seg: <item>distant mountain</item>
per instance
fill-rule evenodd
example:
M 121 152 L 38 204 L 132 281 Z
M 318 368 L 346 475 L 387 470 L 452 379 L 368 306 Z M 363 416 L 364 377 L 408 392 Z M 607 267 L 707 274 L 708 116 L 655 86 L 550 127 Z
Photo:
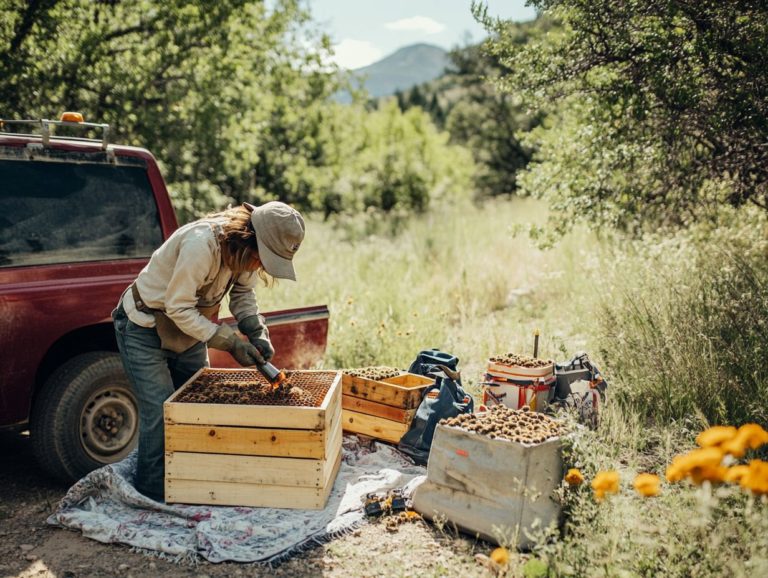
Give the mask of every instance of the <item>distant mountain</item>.
M 448 52 L 440 47 L 427 44 L 416 44 L 397 49 L 399 50 L 379 61 L 367 66 L 353 70 L 355 74 L 365 78 L 364 85 L 372 97 L 379 97 L 393 94 L 397 90 L 408 89 L 416 85 L 433 80 L 442 75 L 449 63 Z

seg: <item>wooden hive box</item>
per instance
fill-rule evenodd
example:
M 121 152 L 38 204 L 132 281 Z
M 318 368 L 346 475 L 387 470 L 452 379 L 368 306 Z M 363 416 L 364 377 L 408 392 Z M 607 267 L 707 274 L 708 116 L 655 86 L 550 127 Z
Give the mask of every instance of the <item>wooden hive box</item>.
M 503 539 L 510 540 L 522 549 L 533 544 L 528 535 L 535 527 L 544 528 L 558 521 L 562 509 L 554 494 L 562 479 L 561 438 L 553 438 L 541 443 L 532 445 L 506 440 L 496 439 L 444 425 L 437 425 L 428 463 L 427 480 L 416 489 L 413 498 L 414 509 L 430 520 L 437 516 L 444 516 L 465 531 L 496 543 Z
M 165 502 L 178 503 L 308 509 L 323 509 L 341 464 L 342 425 L 341 420 L 341 373 L 332 371 L 287 371 L 290 383 L 297 385 L 313 384 L 311 388 L 305 385 L 305 391 L 313 393 L 315 403 L 302 405 L 210 403 L 184 401 L 194 388 L 207 381 L 206 387 L 225 385 L 236 392 L 241 383 L 258 383 L 266 387 L 265 379 L 254 369 L 218 369 L 202 368 L 164 403 L 165 435 Z
M 404 372 L 397 376 L 376 380 L 351 375 L 346 373 L 342 375 L 342 410 L 343 430 L 361 434 L 392 443 L 397 443 L 408 430 L 421 400 L 425 388 L 434 383 L 434 379 Z

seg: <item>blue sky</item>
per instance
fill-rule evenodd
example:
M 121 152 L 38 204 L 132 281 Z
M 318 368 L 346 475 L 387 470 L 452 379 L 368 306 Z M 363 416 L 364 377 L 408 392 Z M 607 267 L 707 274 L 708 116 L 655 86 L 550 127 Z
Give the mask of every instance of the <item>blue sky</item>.
M 337 64 L 346 68 L 357 68 L 374 62 L 390 54 L 402 46 L 418 43 L 434 44 L 447 49 L 464 44 L 468 32 L 473 42 L 481 41 L 486 35 L 482 26 L 475 22 L 470 12 L 471 0 L 307 0 L 313 17 L 331 37 L 335 47 Z M 491 15 L 518 21 L 530 20 L 535 17 L 535 10 L 525 5 L 525 0 L 485 0 Z

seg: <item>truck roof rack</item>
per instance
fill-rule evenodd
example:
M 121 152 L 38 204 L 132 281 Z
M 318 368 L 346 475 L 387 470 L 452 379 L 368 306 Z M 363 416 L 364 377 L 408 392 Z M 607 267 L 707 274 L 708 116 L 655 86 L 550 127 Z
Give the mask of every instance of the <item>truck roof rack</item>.
M 106 150 L 109 143 L 108 139 L 110 128 L 108 124 L 81 122 L 61 121 L 45 119 L 35 120 L 14 120 L 0 119 L 0 132 L 4 132 L 6 125 L 20 125 L 25 126 L 40 127 L 43 146 L 48 146 L 53 132 L 51 127 L 60 126 L 74 127 L 90 129 L 101 129 L 102 133 L 101 144 L 101 149 Z M 80 137 L 57 136 L 56 138 L 68 140 L 91 142 L 99 142 L 99 140 Z M 11 134 L 17 134 L 39 136 L 34 133 L 8 133 Z

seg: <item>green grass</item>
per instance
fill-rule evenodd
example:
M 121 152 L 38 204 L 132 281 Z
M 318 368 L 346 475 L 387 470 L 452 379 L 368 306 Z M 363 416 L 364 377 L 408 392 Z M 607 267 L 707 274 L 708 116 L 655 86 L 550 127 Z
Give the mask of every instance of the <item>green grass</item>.
M 542 330 L 541 355 L 562 360 L 579 350 L 587 350 L 605 373 L 611 386 L 598 431 L 585 431 L 566 453 L 566 467 L 580 467 L 589 480 L 598 470 L 617 469 L 622 477 L 622 493 L 598 505 L 587 486 L 564 493 L 566 520 L 562 535 L 543 537 L 532 558 L 519 558 L 510 575 L 584 576 L 768 576 L 768 501 L 734 489 L 665 484 L 660 498 L 643 499 L 630 488 L 637 472 L 662 474 L 673 456 L 692 447 L 696 433 L 711 423 L 765 422 L 768 402 L 765 362 L 768 357 L 768 247 L 764 217 L 741 212 L 721 229 L 699 227 L 672 238 L 653 238 L 631 243 L 618 238 L 600 240 L 585 231 L 575 231 L 549 251 L 538 250 L 526 237 L 511 234 L 518 223 L 545 223 L 546 212 L 537 202 L 499 202 L 477 207 L 470 205 L 445 207 L 424 216 L 371 226 L 371 221 L 323 223 L 310 219 L 306 240 L 296 260 L 299 281 L 257 291 L 264 310 L 327 303 L 331 312 L 325 367 L 340 368 L 382 364 L 405 368 L 421 349 L 435 347 L 459 356 L 465 385 L 476 395 L 487 358 L 494 353 L 531 351 L 534 328 Z
M 579 312 L 564 298 L 578 289 L 580 262 L 587 260 L 596 241 L 587 233 L 575 233 L 555 251 L 539 251 L 525 236 L 513 237 L 513 226 L 527 222 L 544 222 L 545 212 L 537 202 L 494 202 L 480 209 L 471 205 L 445 208 L 401 223 L 396 236 L 386 234 L 361 237 L 347 224 L 310 221 L 305 241 L 296 259 L 298 283 L 283 282 L 271 289 L 258 289 L 258 299 L 264 310 L 313 304 L 327 304 L 331 312 L 328 345 L 324 366 L 334 368 L 354 367 L 374 364 L 407 367 L 421 349 L 436 347 L 459 356 L 466 385 L 477 383 L 489 354 L 513 351 L 532 351 L 534 329 L 541 329 L 541 355 L 563 358 L 563 351 L 586 347 Z

